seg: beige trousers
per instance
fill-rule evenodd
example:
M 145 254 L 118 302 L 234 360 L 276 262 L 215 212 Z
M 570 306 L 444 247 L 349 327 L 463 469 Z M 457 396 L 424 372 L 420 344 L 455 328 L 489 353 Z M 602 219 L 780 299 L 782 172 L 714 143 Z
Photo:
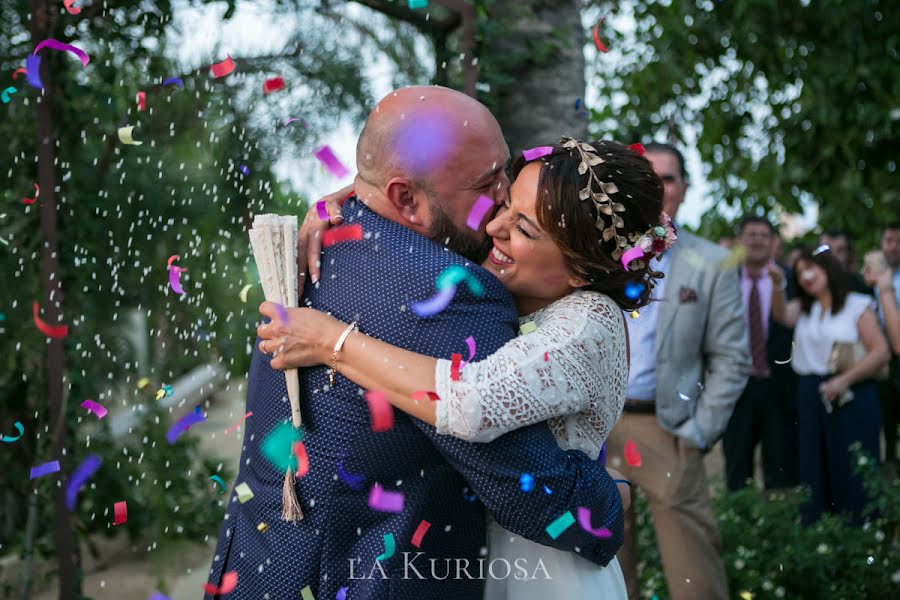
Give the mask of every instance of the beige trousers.
M 669 592 L 673 600 L 726 600 L 728 596 L 727 580 L 720 552 L 719 534 L 711 505 L 707 479 L 701 451 L 682 443 L 674 436 L 661 428 L 654 415 L 624 413 L 607 440 L 607 465 L 620 470 L 645 495 L 650 507 Z M 635 513 L 632 506 L 625 515 L 625 541 L 617 556 L 625 576 L 630 600 L 639 600 L 637 569 Z M 624 461 L 623 446 L 630 439 L 634 441 L 641 456 L 641 467 L 631 467 Z

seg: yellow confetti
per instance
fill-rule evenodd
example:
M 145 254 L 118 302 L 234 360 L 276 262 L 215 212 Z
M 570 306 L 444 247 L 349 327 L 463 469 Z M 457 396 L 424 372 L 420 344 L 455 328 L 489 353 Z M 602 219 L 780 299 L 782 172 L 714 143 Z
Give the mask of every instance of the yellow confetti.
M 127 126 L 118 128 L 118 136 L 120 140 L 123 144 L 134 145 L 140 145 L 144 142 L 134 140 L 132 133 L 135 126 Z
M 166 391 L 163 389 L 159 389 L 156 393 L 155 399 L 158 400 L 163 399 L 161 398 L 165 397 Z
M 308 585 L 301 589 L 301 596 L 302 600 L 315 600 L 314 594 L 313 594 L 309 585 Z
M 245 481 L 235 487 L 235 491 L 241 504 L 245 503 L 254 497 L 254 495 L 248 484 Z
M 639 317 L 640 315 L 639 311 L 635 310 L 633 310 L 630 314 L 630 318 L 635 319 Z
M 265 533 L 267 530 L 268 532 L 269 526 L 264 522 L 260 522 L 257 526 L 258 531 Z
M 249 290 L 253 287 L 253 284 L 246 284 L 242 289 L 239 294 L 239 296 L 242 302 L 245 303 L 247 302 L 247 294 Z
M 534 331 L 537 329 L 536 324 L 532 321 L 527 321 L 521 325 L 519 331 L 520 335 L 525 335 Z
M 754 596 L 754 594 L 748 591 L 744 590 L 740 592 L 739 591 L 739 595 L 742 600 L 753 600 Z
M 139 379 L 137 383 L 137 387 L 138 389 L 142 389 L 147 386 L 150 382 L 150 379 L 146 377 L 142 377 L 144 378 Z

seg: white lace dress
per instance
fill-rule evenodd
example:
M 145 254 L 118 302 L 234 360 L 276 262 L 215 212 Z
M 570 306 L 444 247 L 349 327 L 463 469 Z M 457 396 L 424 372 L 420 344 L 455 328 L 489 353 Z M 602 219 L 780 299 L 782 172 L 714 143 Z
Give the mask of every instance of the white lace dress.
M 437 431 L 470 441 L 487 442 L 509 431 L 546 420 L 562 449 L 578 449 L 596 459 L 606 438 L 622 413 L 627 381 L 627 337 L 622 310 L 609 297 L 593 292 L 577 291 L 520 320 L 521 334 L 490 356 L 462 367 L 459 381 L 450 381 L 450 361 L 438 360 L 436 368 L 437 416 Z M 537 544 L 506 531 L 489 518 L 488 535 L 490 560 L 505 559 L 511 565 L 524 558 L 530 576 L 540 559 L 551 579 L 538 570 L 536 579 L 486 579 L 485 599 L 541 600 L 571 598 L 627 599 L 624 577 L 616 558 L 603 569 L 578 555 Z M 543 492 L 538 481 L 534 493 Z

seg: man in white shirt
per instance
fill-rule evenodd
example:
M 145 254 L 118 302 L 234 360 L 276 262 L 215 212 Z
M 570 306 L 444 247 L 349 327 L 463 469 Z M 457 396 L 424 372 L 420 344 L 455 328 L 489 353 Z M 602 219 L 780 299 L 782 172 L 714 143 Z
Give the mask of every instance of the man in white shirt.
M 898 426 L 900 407 L 900 356 L 892 344 L 892 355 L 890 376 L 888 380 L 879 383 L 879 391 L 883 430 L 885 439 L 885 464 L 890 474 L 896 477 L 900 455 L 897 448 Z M 881 249 L 889 269 L 892 273 L 890 281 L 891 285 L 880 285 L 876 292 L 878 319 L 886 329 L 892 324 L 886 323 L 884 305 L 892 299 L 896 305 L 900 305 L 900 222 L 890 224 L 884 231 L 881 240 Z M 893 341 L 893 337 L 888 335 L 889 340 Z
M 728 250 L 680 230 L 674 248 L 652 264 L 666 275 L 653 292 L 654 302 L 629 319 L 630 365 L 625 412 L 608 438 L 608 456 L 612 466 L 619 469 L 644 493 L 650 506 L 670 595 L 675 600 L 728 598 L 727 580 L 719 548 L 719 538 L 703 462 L 703 452 L 722 436 L 735 403 L 746 383 L 750 367 L 748 340 L 736 268 L 727 266 Z M 648 144 L 645 152 L 664 184 L 663 208 L 674 220 L 687 188 L 683 156 L 675 147 L 661 144 Z M 634 513 L 632 509 L 625 514 L 625 543 L 618 555 L 632 600 L 639 599 Z

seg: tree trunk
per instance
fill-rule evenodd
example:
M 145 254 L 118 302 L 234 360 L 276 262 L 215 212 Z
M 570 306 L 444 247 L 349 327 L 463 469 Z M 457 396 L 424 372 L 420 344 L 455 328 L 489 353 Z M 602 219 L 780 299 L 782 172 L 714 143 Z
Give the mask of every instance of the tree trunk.
M 55 165 L 54 82 L 52 75 L 50 52 L 44 51 L 41 63 L 41 77 L 45 88 L 36 103 L 38 182 L 40 189 L 40 225 L 43 242 L 41 249 L 42 306 L 45 310 L 45 320 L 54 325 L 62 323 L 62 292 L 59 272 Z M 60 479 L 64 479 L 66 468 L 63 452 L 66 447 L 68 428 L 66 413 L 64 383 L 64 349 L 62 340 L 49 338 L 46 346 L 45 369 L 47 399 L 49 407 L 52 436 L 50 456 L 61 461 Z M 65 485 L 54 485 L 53 489 L 55 551 L 58 565 L 59 600 L 75 600 L 80 594 L 76 573 L 75 542 L 69 510 L 65 503 Z M 35 45 L 52 35 L 59 10 L 57 3 L 46 0 L 30 0 L 32 20 L 31 31 Z
M 490 18 L 501 22 L 505 27 L 505 34 L 487 41 L 489 54 L 499 70 L 514 80 L 495 91 L 498 99 L 496 114 L 513 153 L 532 147 L 557 142 L 563 134 L 582 139 L 587 131 L 587 121 L 575 110 L 575 101 L 585 95 L 585 61 L 583 51 L 585 33 L 582 27 L 579 0 L 496 0 L 491 9 Z

